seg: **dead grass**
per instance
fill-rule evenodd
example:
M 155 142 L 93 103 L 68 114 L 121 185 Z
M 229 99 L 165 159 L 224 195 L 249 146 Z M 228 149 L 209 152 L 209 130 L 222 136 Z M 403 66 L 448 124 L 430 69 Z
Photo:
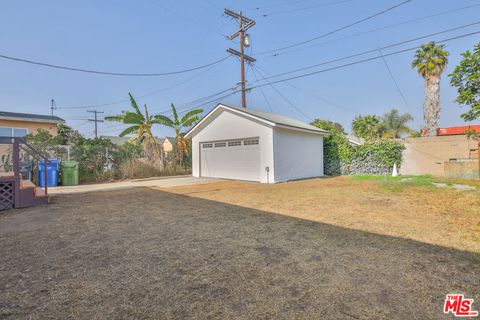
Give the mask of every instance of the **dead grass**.
M 354 179 L 347 177 L 317 179 L 270 185 L 243 182 L 227 181 L 211 184 L 171 188 L 172 192 L 266 211 L 328 224 L 381 234 L 406 238 L 443 246 L 480 253 L 480 184 L 473 182 L 469 183 L 478 187 L 476 191 L 457 192 L 449 188 L 437 188 L 430 183 L 434 180 L 427 177 L 404 183 L 396 179 L 385 181 L 381 179 Z M 442 179 L 442 182 L 458 183 L 463 181 Z
M 421 192 L 390 193 L 374 182 L 353 182 L 344 178 L 271 185 L 225 182 L 163 190 L 135 189 L 56 196 L 52 205 L 0 213 L 0 319 L 253 319 L 440 319 L 445 293 L 460 292 L 479 301 L 480 259 L 477 254 L 411 240 L 415 237 L 442 243 L 441 232 L 449 231 L 447 243 L 476 251 L 478 243 L 467 234 L 463 246 L 457 229 L 465 231 L 479 212 L 471 206 L 477 193 Z M 452 221 L 454 214 L 461 216 L 453 226 L 433 221 Z

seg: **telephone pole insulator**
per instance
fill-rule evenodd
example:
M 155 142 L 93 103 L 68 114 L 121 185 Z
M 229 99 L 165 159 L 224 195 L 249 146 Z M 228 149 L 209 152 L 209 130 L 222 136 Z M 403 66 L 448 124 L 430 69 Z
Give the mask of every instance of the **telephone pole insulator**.
M 245 47 L 250 46 L 250 39 L 248 36 L 248 43 L 245 43 L 246 35 L 245 33 L 247 30 L 255 25 L 255 21 L 246 17 L 242 15 L 242 12 L 237 13 L 226 8 L 224 12 L 227 15 L 232 17 L 238 21 L 239 25 L 239 29 L 234 33 L 227 38 L 232 40 L 239 36 L 240 47 L 240 51 L 235 50 L 230 48 L 226 51 L 240 58 L 241 70 L 241 76 L 242 98 L 242 107 L 246 109 L 246 93 L 245 70 L 245 60 L 250 63 L 254 63 L 256 61 L 254 58 L 247 55 L 244 52 Z

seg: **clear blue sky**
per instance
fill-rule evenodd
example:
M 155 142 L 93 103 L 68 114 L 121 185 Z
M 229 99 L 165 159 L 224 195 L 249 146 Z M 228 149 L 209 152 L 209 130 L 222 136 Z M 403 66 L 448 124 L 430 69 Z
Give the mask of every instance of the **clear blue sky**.
M 223 58 L 228 47 L 238 48 L 236 43 L 225 39 L 224 35 L 235 31 L 236 23 L 223 15 L 223 7 L 241 11 L 258 22 L 250 31 L 252 39 L 251 55 L 257 58 L 256 66 L 265 74 L 276 74 L 475 22 L 480 21 L 480 0 L 415 0 L 383 15 L 308 44 L 306 48 L 276 56 L 259 53 L 308 39 L 349 24 L 401 2 L 401 0 L 355 0 L 323 6 L 336 0 L 218 1 L 214 0 L 174 1 L 149 0 L 99 1 L 90 0 L 22 1 L 3 1 L 0 8 L 0 54 L 68 66 L 118 72 L 165 72 L 201 65 Z M 86 74 L 53 69 L 0 59 L 0 110 L 50 114 L 50 98 L 55 98 L 58 107 L 80 107 L 123 100 L 129 91 L 139 96 L 183 83 L 170 90 L 138 99 L 139 104 L 147 103 L 151 112 L 165 112 L 172 101 L 182 110 L 195 106 L 186 103 L 233 86 L 239 81 L 239 62 L 233 56 L 215 67 L 180 75 L 140 78 Z M 356 114 L 382 114 L 393 107 L 414 114 L 416 129 L 422 125 L 423 81 L 410 67 L 413 51 L 385 58 L 409 106 L 403 101 L 382 60 L 376 60 L 274 85 L 284 96 L 310 118 L 328 119 L 339 122 L 349 131 L 351 121 Z M 450 87 L 447 75 L 460 60 L 460 54 L 480 40 L 479 34 L 449 42 L 450 63 L 442 79 L 441 98 L 442 109 L 441 126 L 461 125 L 462 108 L 454 102 L 456 91 Z M 85 122 L 89 115 L 86 108 L 56 110 L 55 114 L 67 120 L 68 124 L 91 137 L 94 124 Z M 310 120 L 290 106 L 272 87 L 266 86 L 262 88 L 274 112 L 308 121 Z M 439 40 L 480 30 L 480 24 L 382 51 L 387 53 L 418 45 L 429 40 Z M 351 35 L 454 9 L 478 4 L 471 8 L 356 36 Z M 268 112 L 269 108 L 261 91 L 257 88 L 247 96 L 249 107 Z M 128 109 L 130 104 L 125 102 L 97 108 L 109 115 Z M 100 134 L 117 135 L 123 128 L 115 123 L 100 124 Z M 308 71 L 319 70 L 377 55 L 371 54 L 322 66 Z M 237 94 L 227 98 L 223 102 L 239 105 L 241 97 Z M 155 128 L 157 135 L 171 134 L 167 128 Z M 255 81 L 255 73 L 248 69 L 248 81 Z M 214 107 L 214 102 L 202 107 L 207 111 Z

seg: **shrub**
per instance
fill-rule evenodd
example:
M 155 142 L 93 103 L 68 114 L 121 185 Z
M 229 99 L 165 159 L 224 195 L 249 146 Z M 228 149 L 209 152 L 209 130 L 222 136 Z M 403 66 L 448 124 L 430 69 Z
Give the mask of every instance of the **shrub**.
M 110 140 L 101 138 L 93 139 L 88 139 L 81 137 L 77 139 L 72 147 L 71 154 L 72 159 L 79 162 L 79 170 L 80 180 L 84 182 L 101 181 L 112 180 L 115 176 L 115 170 L 119 166 L 118 155 L 118 146 L 114 145 Z
M 339 124 L 331 121 L 317 119 L 310 124 L 330 132 L 324 139 L 324 173 L 327 175 L 339 175 L 345 173 L 345 164 L 350 163 L 351 159 L 351 148 L 348 139 L 345 135 L 343 127 Z
M 349 175 L 380 175 L 389 174 L 392 170 L 395 163 L 399 168 L 402 158 L 402 151 L 404 150 L 404 146 L 395 140 L 385 139 L 381 139 L 370 141 L 362 145 L 356 146 L 352 149 L 352 160 L 349 167 Z
M 376 139 L 367 141 L 365 144 L 357 146 L 351 146 L 342 129 L 333 123 L 326 121 L 317 120 L 311 124 L 330 132 L 324 139 L 324 173 L 331 176 L 338 175 L 382 175 L 390 173 L 394 164 L 400 166 L 402 158 L 402 152 L 405 147 L 395 140 L 387 139 Z

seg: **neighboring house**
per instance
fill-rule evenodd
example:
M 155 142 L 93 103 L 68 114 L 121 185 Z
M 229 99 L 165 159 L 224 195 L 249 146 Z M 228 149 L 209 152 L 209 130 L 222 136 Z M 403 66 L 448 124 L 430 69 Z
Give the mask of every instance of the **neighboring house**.
M 120 146 L 126 143 L 131 138 L 127 137 L 109 136 L 102 135 L 98 137 L 100 138 L 109 140 L 114 144 Z
M 323 138 L 328 132 L 297 120 L 281 115 L 238 108 L 223 104 L 219 104 L 186 134 L 186 138 L 192 138 L 192 174 L 196 177 L 212 177 L 272 183 L 297 179 L 323 176 Z
M 171 153 L 169 152 L 173 151 L 173 147 L 175 143 L 175 138 L 173 137 L 164 137 L 159 144 L 162 151 L 166 154 Z M 158 138 L 157 139 L 158 141 Z
M 8 112 L 0 111 L 0 136 L 15 137 L 23 137 L 30 133 L 35 134 L 41 129 L 48 131 L 51 135 L 57 135 L 57 124 L 66 122 L 62 119 L 55 116 L 22 113 Z

